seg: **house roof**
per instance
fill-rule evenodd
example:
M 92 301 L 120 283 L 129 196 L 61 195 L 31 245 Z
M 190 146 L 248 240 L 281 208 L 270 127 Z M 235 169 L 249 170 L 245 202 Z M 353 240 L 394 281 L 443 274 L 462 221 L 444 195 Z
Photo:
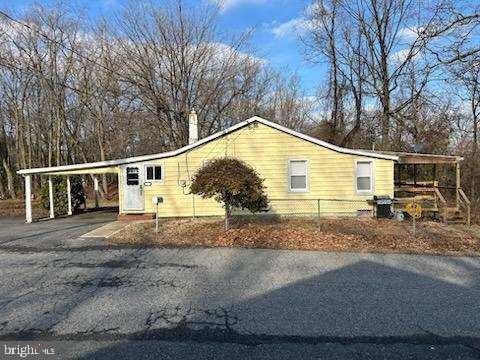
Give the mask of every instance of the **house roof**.
M 21 175 L 38 174 L 50 174 L 68 171 L 75 171 L 82 170 L 103 168 L 127 164 L 154 160 L 176 156 L 190 150 L 242 128 L 251 124 L 257 122 L 302 139 L 340 153 L 363 156 L 374 158 L 384 159 L 398 161 L 399 157 L 395 155 L 361 150 L 357 150 L 340 147 L 301 133 L 272 122 L 257 116 L 255 116 L 244 121 L 209 136 L 191 144 L 172 151 L 161 153 L 104 161 L 51 167 L 24 169 L 16 172 Z

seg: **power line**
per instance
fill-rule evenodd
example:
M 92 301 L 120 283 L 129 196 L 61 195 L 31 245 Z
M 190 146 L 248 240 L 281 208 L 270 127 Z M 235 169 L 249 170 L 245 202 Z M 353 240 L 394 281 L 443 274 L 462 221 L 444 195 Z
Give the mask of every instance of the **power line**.
M 65 49 L 75 54 L 79 57 L 83 59 L 92 63 L 93 64 L 113 73 L 123 79 L 123 75 L 122 75 L 110 68 L 94 60 L 72 48 L 60 41 L 53 39 L 43 32 L 26 23 L 16 19 L 11 16 L 4 11 L 0 10 L 0 14 L 8 20 L 15 23 L 20 25 L 36 33 L 46 39 L 46 40 L 64 48 Z

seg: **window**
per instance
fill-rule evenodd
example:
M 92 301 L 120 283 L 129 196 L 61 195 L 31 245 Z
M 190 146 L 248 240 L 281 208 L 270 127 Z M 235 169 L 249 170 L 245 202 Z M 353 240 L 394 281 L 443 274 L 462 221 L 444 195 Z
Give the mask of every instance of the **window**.
M 149 165 L 147 166 L 146 167 L 146 180 L 149 181 L 160 181 L 163 179 L 162 168 L 161 166 L 157 166 Z
M 356 164 L 356 184 L 358 192 L 368 192 L 372 191 L 372 161 L 358 161 Z
M 307 160 L 289 160 L 289 190 L 295 192 L 303 192 L 307 191 Z
M 126 175 L 127 185 L 134 186 L 140 185 L 139 184 L 139 172 L 137 167 L 127 167 L 126 170 Z

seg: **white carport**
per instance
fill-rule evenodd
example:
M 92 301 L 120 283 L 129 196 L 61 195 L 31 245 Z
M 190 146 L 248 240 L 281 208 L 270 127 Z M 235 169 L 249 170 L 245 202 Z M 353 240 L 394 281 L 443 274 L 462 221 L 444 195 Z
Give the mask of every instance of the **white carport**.
M 48 176 L 49 192 L 49 217 L 53 219 L 55 217 L 54 200 L 54 193 L 52 176 L 66 176 L 67 185 L 68 215 L 72 215 L 73 211 L 72 206 L 71 187 L 70 177 L 74 175 L 88 175 L 93 176 L 95 201 L 95 207 L 99 207 L 99 188 L 98 175 L 110 173 L 118 174 L 118 168 L 112 163 L 116 163 L 118 161 L 106 161 L 104 162 L 100 162 L 50 167 L 44 168 L 26 169 L 16 172 L 24 177 L 25 187 L 25 217 L 26 223 L 30 223 L 33 221 L 32 212 L 32 175 Z

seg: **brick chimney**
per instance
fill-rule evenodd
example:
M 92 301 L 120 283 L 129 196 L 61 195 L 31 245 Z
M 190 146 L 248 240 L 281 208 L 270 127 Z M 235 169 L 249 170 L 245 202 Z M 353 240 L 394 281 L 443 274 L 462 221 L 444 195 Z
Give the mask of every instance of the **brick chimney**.
M 198 121 L 196 112 L 192 108 L 192 110 L 189 115 L 188 120 L 189 118 L 189 140 L 188 145 L 192 144 L 198 141 Z

